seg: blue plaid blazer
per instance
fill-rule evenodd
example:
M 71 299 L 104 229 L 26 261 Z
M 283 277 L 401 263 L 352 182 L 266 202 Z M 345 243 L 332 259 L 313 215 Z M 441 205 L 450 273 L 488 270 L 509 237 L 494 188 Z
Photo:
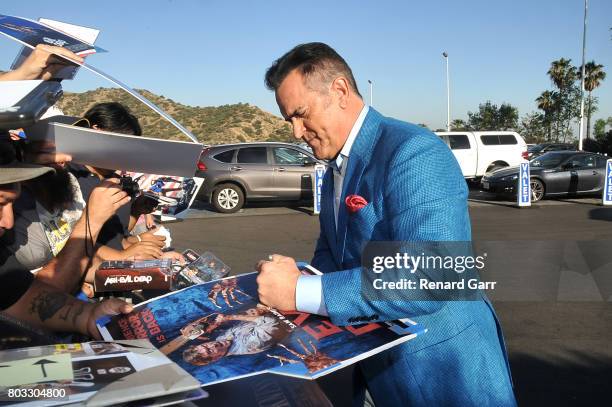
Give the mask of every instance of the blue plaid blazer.
M 336 231 L 333 204 L 334 198 L 332 169 L 328 169 L 322 186 L 322 206 L 320 216 L 320 235 L 311 264 L 323 272 L 322 281 L 324 301 L 332 321 L 338 325 L 350 325 L 352 321 L 364 320 L 383 321 L 409 317 L 424 325 L 429 331 L 414 339 L 361 362 L 357 370 L 356 380 L 366 385 L 377 406 L 516 406 L 501 328 L 491 304 L 483 294 L 480 301 L 462 301 L 366 302 L 361 295 L 361 250 L 368 241 L 471 241 L 471 230 L 467 202 L 467 187 L 458 164 L 448 147 L 432 132 L 415 125 L 384 117 L 371 108 L 352 147 L 345 175 Z M 349 213 L 344 203 L 345 197 L 352 194 L 361 195 L 369 204 L 355 213 Z M 362 403 L 364 386 L 358 384 L 355 404 Z

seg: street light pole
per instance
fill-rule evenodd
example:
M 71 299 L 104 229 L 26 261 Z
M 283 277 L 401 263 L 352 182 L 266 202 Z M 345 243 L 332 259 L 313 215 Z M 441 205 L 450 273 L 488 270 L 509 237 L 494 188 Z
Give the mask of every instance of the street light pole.
M 583 34 L 582 55 L 581 78 L 581 95 L 580 118 L 579 139 L 578 148 L 579 152 L 583 150 L 584 121 L 584 104 L 585 82 L 585 60 L 586 38 L 587 16 L 588 4 L 588 0 L 585 0 L 584 5 L 584 17 Z
M 370 80 L 368 80 L 369 85 L 370 101 L 370 106 L 373 106 L 373 82 Z
M 451 132 L 450 111 L 450 88 L 449 69 L 449 65 L 448 54 L 446 51 L 442 54 L 445 59 L 446 63 L 446 71 L 447 93 L 447 131 Z

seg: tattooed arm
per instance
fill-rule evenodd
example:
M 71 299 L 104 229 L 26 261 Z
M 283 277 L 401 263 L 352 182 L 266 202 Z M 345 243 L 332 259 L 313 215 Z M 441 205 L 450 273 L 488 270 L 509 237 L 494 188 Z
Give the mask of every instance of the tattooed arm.
M 14 304 L 9 308 L 3 311 L 13 317 L 34 325 L 53 331 L 76 332 L 91 336 L 97 339 L 101 339 L 95 323 L 96 320 L 105 315 L 112 315 L 131 312 L 132 306 L 118 299 L 111 299 L 101 303 L 89 303 L 81 301 L 56 289 L 42 282 L 35 280 L 25 294 Z

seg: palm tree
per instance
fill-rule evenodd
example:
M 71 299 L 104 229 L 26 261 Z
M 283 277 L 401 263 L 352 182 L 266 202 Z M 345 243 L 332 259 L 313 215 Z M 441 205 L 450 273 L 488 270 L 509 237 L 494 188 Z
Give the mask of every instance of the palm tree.
M 564 140 L 567 135 L 572 117 L 573 118 L 571 94 L 577 75 L 577 69 L 571 63 L 571 59 L 562 58 L 552 62 L 548 73 L 553 83 L 558 89 L 556 96 L 557 103 L 555 107 L 555 122 L 557 131 L 556 138 L 558 139 L 559 135 L 563 134 Z
M 584 89 L 588 92 L 587 107 L 587 130 L 586 137 L 588 140 L 590 133 L 590 126 L 593 104 L 592 92 L 595 88 L 599 87 L 606 76 L 606 74 L 603 70 L 603 65 L 594 63 L 596 61 L 592 61 L 585 64 L 585 70 Z M 578 79 L 582 79 L 582 71 L 578 71 Z
M 459 119 L 455 119 L 451 122 L 451 126 L 450 126 L 452 131 L 465 131 L 469 130 L 469 127 L 467 123 L 463 120 Z
M 577 76 L 576 69 L 571 63 L 571 59 L 566 59 L 562 58 L 552 62 L 549 70 L 547 73 L 557 88 L 562 92 L 567 88 L 575 81 Z
M 552 114 L 556 108 L 557 100 L 557 96 L 556 92 L 547 90 L 543 92 L 536 100 L 538 108 L 544 111 L 544 120 L 547 126 L 548 132 L 547 136 L 547 140 L 551 141 L 551 136 Z

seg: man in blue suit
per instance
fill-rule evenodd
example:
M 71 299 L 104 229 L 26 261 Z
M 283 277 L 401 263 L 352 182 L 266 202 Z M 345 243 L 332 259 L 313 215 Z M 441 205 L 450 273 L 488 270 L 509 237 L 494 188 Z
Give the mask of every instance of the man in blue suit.
M 293 259 L 278 255 L 260 263 L 258 281 L 260 301 L 281 310 L 293 310 L 328 315 L 334 324 L 343 325 L 365 321 L 384 321 L 410 317 L 424 325 L 428 332 L 410 341 L 361 362 L 356 372 L 357 390 L 355 404 L 435 406 L 511 406 L 516 405 L 501 330 L 490 302 L 480 292 L 476 301 L 366 301 L 361 291 L 361 259 L 363 246 L 370 241 L 420 242 L 427 241 L 470 241 L 471 237 L 466 184 L 457 163 L 448 147 L 433 133 L 418 126 L 385 117 L 363 103 L 350 68 L 332 48 L 322 43 L 310 43 L 297 46 L 273 63 L 266 75 L 266 85 L 273 90 L 282 114 L 292 125 L 295 138 L 307 141 L 317 158 L 331 160 L 323 184 L 320 223 L 321 229 L 312 264 L 325 274 L 321 276 L 304 276 L 300 274 Z M 347 207 L 346 197 L 356 195 L 366 200 L 356 209 Z

